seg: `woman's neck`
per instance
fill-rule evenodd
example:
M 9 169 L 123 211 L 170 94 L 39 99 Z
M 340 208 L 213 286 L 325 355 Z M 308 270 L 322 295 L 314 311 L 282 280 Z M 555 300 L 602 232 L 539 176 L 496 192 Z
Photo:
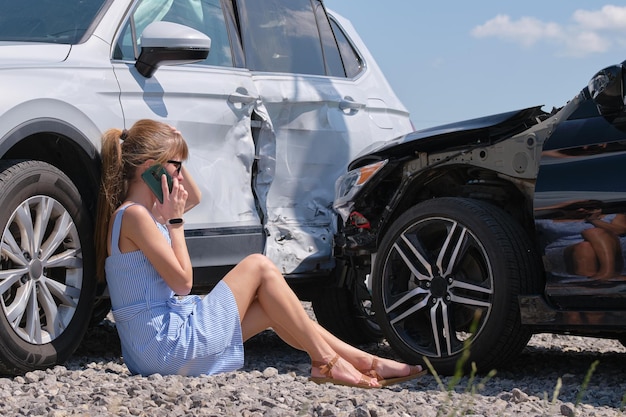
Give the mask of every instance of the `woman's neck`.
M 156 198 L 151 190 L 145 184 L 141 183 L 131 183 L 129 187 L 126 195 L 125 202 L 130 202 L 141 205 L 145 207 L 151 212 L 155 202 Z

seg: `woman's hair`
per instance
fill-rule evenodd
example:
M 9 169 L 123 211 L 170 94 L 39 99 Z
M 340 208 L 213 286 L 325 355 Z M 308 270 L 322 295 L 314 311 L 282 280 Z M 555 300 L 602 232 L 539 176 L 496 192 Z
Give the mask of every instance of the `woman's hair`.
M 148 160 L 153 159 L 157 163 L 163 164 L 172 159 L 178 158 L 187 159 L 188 153 L 188 147 L 181 134 L 173 127 L 165 123 L 146 119 L 137 121 L 129 130 L 122 130 L 115 128 L 107 130 L 101 138 L 101 156 L 102 160 L 101 175 L 101 182 L 98 201 L 95 236 L 96 258 L 96 268 L 98 280 L 102 282 L 104 278 L 104 265 L 107 254 L 107 240 L 110 220 L 113 212 L 119 207 L 126 197 L 129 181 L 136 177 L 136 169 Z

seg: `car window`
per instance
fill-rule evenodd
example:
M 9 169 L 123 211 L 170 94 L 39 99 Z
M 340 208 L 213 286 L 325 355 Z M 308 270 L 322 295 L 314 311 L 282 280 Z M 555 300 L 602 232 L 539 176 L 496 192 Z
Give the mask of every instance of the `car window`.
M 80 42 L 83 36 L 88 30 L 96 17 L 107 1 L 64 0 L 61 8 L 58 0 L 42 0 L 25 2 L 21 1 L 3 0 L 0 3 L 0 41 L 16 41 L 70 44 L 76 44 Z
M 135 60 L 140 48 L 140 35 L 149 24 L 158 21 L 165 21 L 182 24 L 204 33 L 211 38 L 211 48 L 208 57 L 200 64 L 220 66 L 233 66 L 233 60 L 223 7 L 221 0 L 143 0 L 137 6 L 129 20 L 123 28 L 114 55 L 114 59 Z M 132 26 L 134 22 L 134 32 Z
M 321 2 L 315 2 L 315 11 L 322 45 L 324 54 L 324 61 L 327 75 L 339 77 L 345 77 L 346 75 L 342 62 L 342 61 L 332 29 L 324 8 Z
M 362 61 L 346 36 L 336 23 L 329 19 L 321 0 L 238 0 L 242 37 L 247 68 L 256 71 L 293 73 L 345 77 L 353 77 L 362 70 Z
M 352 78 L 359 74 L 363 68 L 363 61 L 343 31 L 335 21 L 331 17 L 330 21 L 334 35 L 338 45 L 341 57 L 345 72 L 345 74 L 348 78 Z
M 321 45 L 315 14 L 310 0 L 241 0 L 239 10 L 242 29 L 242 35 L 247 67 L 254 71 L 296 73 L 322 75 L 326 74 Z

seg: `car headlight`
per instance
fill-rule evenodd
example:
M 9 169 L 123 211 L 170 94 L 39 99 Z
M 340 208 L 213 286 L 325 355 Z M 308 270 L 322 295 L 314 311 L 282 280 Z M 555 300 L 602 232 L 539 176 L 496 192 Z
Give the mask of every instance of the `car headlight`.
M 353 198 L 364 185 L 378 172 L 388 163 L 388 160 L 383 160 L 353 170 L 338 178 L 335 185 L 335 197 L 334 208 L 342 217 L 346 221 L 352 206 L 351 202 Z

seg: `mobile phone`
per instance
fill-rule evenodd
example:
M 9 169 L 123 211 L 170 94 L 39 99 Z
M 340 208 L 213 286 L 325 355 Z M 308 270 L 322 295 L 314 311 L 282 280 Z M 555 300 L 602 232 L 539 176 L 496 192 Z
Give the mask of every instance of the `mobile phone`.
M 166 175 L 169 192 L 171 192 L 173 184 L 173 181 L 171 176 L 165 169 L 161 164 L 157 164 L 147 169 L 142 175 L 142 178 L 153 192 L 156 196 L 160 203 L 163 203 L 163 195 L 161 183 L 161 179 L 162 175 Z

